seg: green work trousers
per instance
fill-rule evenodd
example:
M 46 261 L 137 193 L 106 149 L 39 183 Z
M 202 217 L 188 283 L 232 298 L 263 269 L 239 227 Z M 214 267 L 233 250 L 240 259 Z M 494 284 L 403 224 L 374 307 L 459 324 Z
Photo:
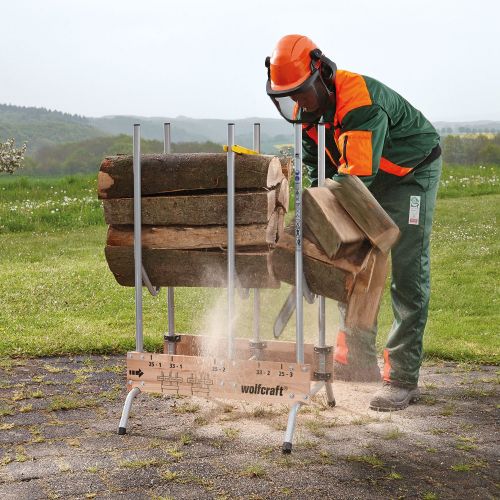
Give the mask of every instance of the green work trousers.
M 429 164 L 415 169 L 404 177 L 399 177 L 379 171 L 369 189 L 384 209 L 398 226 L 401 232 L 400 238 L 391 251 L 392 270 L 391 281 L 391 295 L 394 318 L 384 353 L 384 380 L 404 386 L 417 385 L 423 352 L 423 335 L 427 319 L 430 295 L 430 237 L 437 192 L 441 173 L 442 159 L 438 158 Z M 341 347 L 337 341 L 337 347 L 347 351 L 346 361 L 360 366 L 376 362 L 376 343 L 377 325 L 370 330 L 353 330 L 346 327 L 344 322 L 345 312 L 345 304 L 339 303 L 340 319 L 340 332 L 344 332 Z

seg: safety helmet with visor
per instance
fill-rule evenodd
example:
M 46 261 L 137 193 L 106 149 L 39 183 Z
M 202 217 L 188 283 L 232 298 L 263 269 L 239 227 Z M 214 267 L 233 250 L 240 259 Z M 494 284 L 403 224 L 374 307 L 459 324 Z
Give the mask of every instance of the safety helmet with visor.
M 291 123 L 318 123 L 323 115 L 334 92 L 333 82 L 336 70 L 336 65 L 322 54 L 316 45 L 307 37 L 300 35 L 287 35 L 279 41 L 271 57 L 266 57 L 266 66 L 268 70 L 268 78 L 266 88 L 267 93 L 283 117 Z

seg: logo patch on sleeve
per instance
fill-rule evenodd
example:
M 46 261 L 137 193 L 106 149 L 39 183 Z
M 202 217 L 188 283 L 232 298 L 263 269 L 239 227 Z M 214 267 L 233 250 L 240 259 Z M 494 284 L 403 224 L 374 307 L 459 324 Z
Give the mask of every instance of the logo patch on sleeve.
M 413 225 L 419 225 L 420 212 L 421 198 L 420 196 L 410 196 L 409 218 L 408 223 L 408 224 Z

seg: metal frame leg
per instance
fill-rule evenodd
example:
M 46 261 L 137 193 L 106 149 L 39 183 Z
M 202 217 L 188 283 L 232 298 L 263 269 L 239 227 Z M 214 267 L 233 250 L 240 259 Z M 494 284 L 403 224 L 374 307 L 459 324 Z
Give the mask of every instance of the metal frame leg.
M 282 447 L 282 452 L 285 454 L 290 454 L 292 450 L 292 442 L 296 424 L 296 420 L 298 412 L 303 403 L 299 402 L 292 406 L 289 413 L 287 427 L 284 441 Z
M 292 450 L 292 446 L 293 435 L 295 430 L 297 414 L 300 409 L 304 404 L 303 402 L 297 402 L 290 409 L 285 437 L 282 447 L 282 452 L 285 454 L 290 454 Z M 322 382 L 316 382 L 308 394 L 309 399 L 322 389 L 325 383 L 321 381 Z
M 139 388 L 136 387 L 131 390 L 127 396 L 123 407 L 122 414 L 119 425 L 118 434 L 121 435 L 126 435 L 126 429 L 130 411 L 131 409 L 132 403 L 136 396 L 141 392 Z
M 332 384 L 329 382 L 325 382 L 325 388 L 327 399 L 328 406 L 333 407 L 337 406 L 336 405 L 336 401 L 334 396 Z

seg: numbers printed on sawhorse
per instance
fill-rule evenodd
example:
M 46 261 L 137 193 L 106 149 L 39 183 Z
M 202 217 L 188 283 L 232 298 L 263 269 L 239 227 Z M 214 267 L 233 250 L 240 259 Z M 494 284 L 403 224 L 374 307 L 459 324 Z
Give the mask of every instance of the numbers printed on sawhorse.
M 128 388 L 139 387 L 141 391 L 180 395 L 224 398 L 276 402 L 291 404 L 301 401 L 307 404 L 311 373 L 310 365 L 269 361 L 245 360 L 224 360 L 207 357 L 131 352 L 127 354 L 128 376 Z M 142 375 L 137 375 L 140 370 Z

